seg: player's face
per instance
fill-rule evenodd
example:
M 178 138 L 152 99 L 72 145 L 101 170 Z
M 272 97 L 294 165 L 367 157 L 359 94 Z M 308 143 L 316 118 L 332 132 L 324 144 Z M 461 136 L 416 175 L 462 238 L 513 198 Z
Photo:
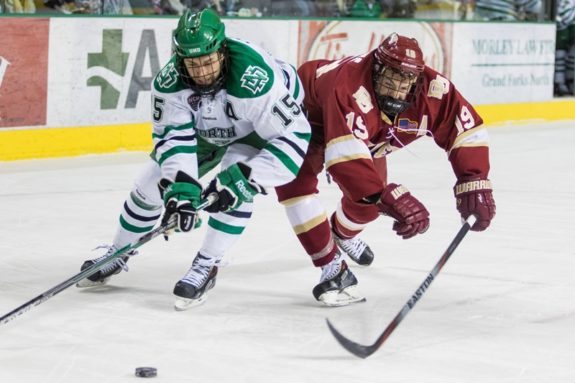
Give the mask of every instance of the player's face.
M 378 78 L 375 85 L 375 92 L 381 96 L 388 96 L 398 100 L 406 100 L 407 97 L 412 87 L 417 80 L 415 76 L 408 75 L 386 68 Z
M 213 52 L 211 54 L 193 58 L 184 58 L 184 64 L 189 74 L 198 85 L 205 86 L 213 84 L 221 74 L 223 61 L 223 55 L 219 52 Z

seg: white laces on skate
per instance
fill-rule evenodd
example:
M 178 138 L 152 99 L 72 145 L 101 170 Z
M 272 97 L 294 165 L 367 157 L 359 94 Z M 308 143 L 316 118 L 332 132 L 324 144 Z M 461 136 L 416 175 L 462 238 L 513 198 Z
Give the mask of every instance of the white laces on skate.
M 126 256 L 129 257 L 137 255 L 137 251 L 135 249 L 124 254 L 119 258 L 104 267 L 100 271 L 103 275 L 113 270 L 117 267 L 119 267 L 124 271 L 130 271 L 126 263 L 122 257 Z M 107 249 L 106 254 L 93 260 L 92 261 L 94 264 L 114 254 L 117 250 L 116 246 L 110 245 L 100 245 L 92 250 Z
M 206 257 L 200 254 L 198 254 L 194 260 L 189 270 L 186 274 L 181 280 L 182 281 L 197 287 L 201 286 L 207 279 L 213 266 L 220 266 L 220 261 L 216 259 Z
M 337 251 L 332 261 L 326 265 L 322 266 L 322 273 L 320 279 L 320 283 L 334 278 L 341 270 L 343 260 L 343 256 L 341 252 Z
M 341 248 L 351 257 L 355 259 L 359 259 L 362 254 L 367 247 L 367 243 L 357 236 L 353 238 L 347 240 L 340 238 L 335 235 L 336 241 Z

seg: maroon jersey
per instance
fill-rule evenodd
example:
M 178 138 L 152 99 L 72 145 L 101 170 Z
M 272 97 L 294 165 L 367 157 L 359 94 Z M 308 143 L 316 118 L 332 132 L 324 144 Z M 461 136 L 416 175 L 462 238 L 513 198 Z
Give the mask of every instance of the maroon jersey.
M 489 171 L 487 133 L 481 126 L 483 121 L 474 109 L 455 88 L 447 78 L 430 68 L 425 68 L 420 91 L 414 104 L 404 112 L 394 117 L 394 121 L 379 110 L 374 92 L 372 76 L 373 56 L 373 52 L 364 55 L 344 58 L 336 61 L 318 60 L 307 62 L 299 68 L 298 73 L 303 83 L 306 96 L 304 102 L 312 128 L 312 141 L 325 146 L 325 162 L 328 170 L 336 182 L 356 201 L 383 191 L 384 186 L 373 163 L 373 158 L 382 157 L 409 144 L 419 138 L 429 136 L 449 154 L 449 158 L 457 178 L 479 176 L 486 179 Z

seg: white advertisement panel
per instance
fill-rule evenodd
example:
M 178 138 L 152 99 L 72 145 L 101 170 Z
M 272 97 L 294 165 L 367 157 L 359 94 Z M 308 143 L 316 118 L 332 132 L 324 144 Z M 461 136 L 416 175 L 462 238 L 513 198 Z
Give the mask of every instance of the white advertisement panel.
M 177 19 L 139 18 L 52 18 L 50 24 L 50 37 L 47 126 L 54 127 L 140 123 L 150 121 L 150 96 L 151 82 L 154 76 L 169 59 L 171 50 L 171 30 L 177 26 Z
M 543 24 L 499 23 L 495 24 L 479 23 L 455 23 L 453 37 L 451 80 L 469 101 L 475 104 L 492 104 L 539 101 L 546 101 L 553 99 L 553 85 L 555 42 L 555 25 L 547 23 Z
M 268 20 L 246 19 L 229 18 L 223 20 L 225 24 L 227 36 L 238 38 L 254 43 L 265 49 L 278 59 L 291 63 L 295 65 L 297 57 L 298 41 L 298 22 L 289 20 Z
M 171 57 L 171 32 L 177 25 L 178 18 L 163 18 L 52 18 L 50 24 L 50 37 L 47 127 L 107 125 L 150 122 L 150 91 L 152 78 Z M 227 34 L 257 43 L 278 57 L 295 63 L 297 55 L 297 21 L 247 20 L 229 20 L 225 20 Z
M 518 24 L 385 22 L 225 19 L 227 34 L 257 43 L 279 58 L 297 66 L 307 60 L 321 58 L 337 58 L 343 55 L 364 53 L 375 46 L 390 32 L 397 31 L 420 39 L 428 64 L 449 76 L 465 96 L 474 104 L 488 104 L 552 100 L 555 29 L 554 24 Z M 171 34 L 177 23 L 177 18 L 50 18 L 46 127 L 88 126 L 145 123 L 150 121 L 150 91 L 152 78 L 169 59 L 171 51 Z

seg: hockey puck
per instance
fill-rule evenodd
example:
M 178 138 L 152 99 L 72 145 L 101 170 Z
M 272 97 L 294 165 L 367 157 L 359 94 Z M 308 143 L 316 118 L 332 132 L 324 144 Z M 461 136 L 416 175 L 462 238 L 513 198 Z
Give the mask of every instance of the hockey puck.
M 135 375 L 138 377 L 146 377 L 144 378 L 152 377 L 156 377 L 157 375 L 157 369 L 153 367 L 137 367 L 135 371 Z

